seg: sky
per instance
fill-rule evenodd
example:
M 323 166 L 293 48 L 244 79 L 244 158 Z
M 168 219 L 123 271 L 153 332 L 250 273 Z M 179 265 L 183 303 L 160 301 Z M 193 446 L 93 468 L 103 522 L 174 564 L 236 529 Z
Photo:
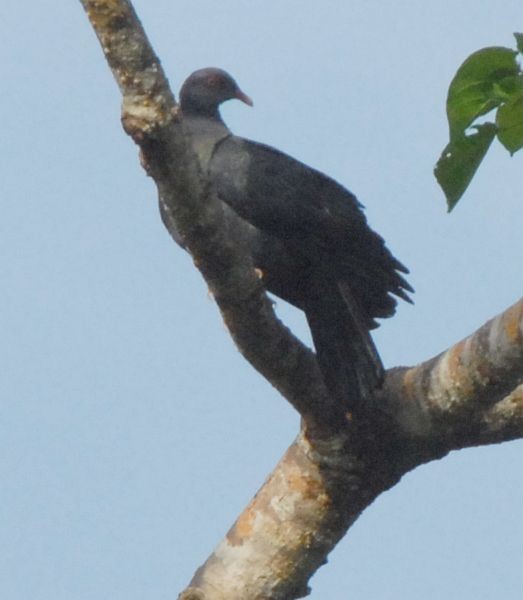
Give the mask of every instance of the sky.
M 1 163 L 0 290 L 0 594 L 11 600 L 110 600 L 172 599 L 182 590 L 268 475 L 299 429 L 299 417 L 241 357 L 229 338 L 199 273 L 167 234 L 159 218 L 155 188 L 138 164 L 136 148 L 120 128 L 120 96 L 79 2 L 35 3 L 24 11 L 16 1 L 4 0 L 0 9 L 2 71 L 3 159 Z M 386 366 L 412 365 L 440 353 L 521 297 L 521 260 L 523 256 L 521 185 L 523 152 L 511 158 L 495 142 L 463 200 L 450 216 L 431 171 L 446 142 L 445 96 L 454 71 L 471 52 L 488 45 L 514 46 L 513 31 L 523 31 L 523 7 L 520 1 L 330 1 L 140 1 L 134 4 L 175 90 L 194 69 L 212 65 L 227 69 L 254 100 L 254 108 L 228 102 L 222 116 L 235 133 L 276 147 L 339 180 L 364 203 L 369 221 L 411 271 L 410 280 L 416 290 L 414 307 L 403 304 L 394 318 L 383 322 L 374 337 Z M 311 581 L 313 600 L 374 599 L 520 600 L 523 594 L 523 471 L 521 464 L 523 441 L 457 452 L 413 471 L 366 510 Z M 303 316 L 277 302 L 277 311 L 299 336 L 309 341 Z

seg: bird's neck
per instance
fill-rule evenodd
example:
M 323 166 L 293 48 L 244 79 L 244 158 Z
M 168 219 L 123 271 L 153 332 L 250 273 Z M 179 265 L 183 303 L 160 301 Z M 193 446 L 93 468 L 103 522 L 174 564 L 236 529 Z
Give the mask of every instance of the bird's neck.
M 194 114 L 183 112 L 183 122 L 184 128 L 191 138 L 193 148 L 204 167 L 208 164 L 217 143 L 230 135 L 231 133 L 218 114 L 217 118 L 210 118 L 199 113 Z
M 189 117 L 194 118 L 199 117 L 208 119 L 222 121 L 219 111 L 219 107 L 216 103 L 208 104 L 190 97 L 181 99 L 181 110 L 183 115 Z

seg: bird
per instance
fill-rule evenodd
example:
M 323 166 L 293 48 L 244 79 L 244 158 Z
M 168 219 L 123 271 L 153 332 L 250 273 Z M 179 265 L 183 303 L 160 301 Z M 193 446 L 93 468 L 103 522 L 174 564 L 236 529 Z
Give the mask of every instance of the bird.
M 183 83 L 179 93 L 182 122 L 207 182 L 215 195 L 248 228 L 247 249 L 267 291 L 302 310 L 308 322 L 320 370 L 327 388 L 337 404 L 348 413 L 360 412 L 383 380 L 384 368 L 370 333 L 378 324 L 376 320 L 392 316 L 397 306 L 396 297 L 411 303 L 409 292 L 414 292 L 403 276 L 410 271 L 387 250 L 382 238 L 369 227 L 362 206 L 353 194 L 335 180 L 270 146 L 236 136 L 226 127 L 218 108 L 224 102 L 235 98 L 252 107 L 254 102 L 240 88 L 232 76 L 220 68 L 209 67 L 193 72 Z M 175 239 L 183 244 L 175 232 Z

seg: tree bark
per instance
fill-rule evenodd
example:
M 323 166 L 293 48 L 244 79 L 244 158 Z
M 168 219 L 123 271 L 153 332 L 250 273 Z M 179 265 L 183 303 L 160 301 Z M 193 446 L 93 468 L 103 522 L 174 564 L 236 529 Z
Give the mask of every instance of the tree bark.
M 522 300 L 473 334 L 437 357 L 413 368 L 391 369 L 377 399 L 387 414 L 358 427 L 348 425 L 343 432 L 331 432 L 330 438 L 315 439 L 305 431 L 300 434 L 260 490 L 204 565 L 195 574 L 187 595 L 181 598 L 229 599 L 252 598 L 281 600 L 302 597 L 308 593 L 307 582 L 359 515 L 380 494 L 398 482 L 405 473 L 422 464 L 443 457 L 452 450 L 521 438 L 523 434 L 523 305 Z M 201 592 L 203 596 L 190 596 L 191 590 Z

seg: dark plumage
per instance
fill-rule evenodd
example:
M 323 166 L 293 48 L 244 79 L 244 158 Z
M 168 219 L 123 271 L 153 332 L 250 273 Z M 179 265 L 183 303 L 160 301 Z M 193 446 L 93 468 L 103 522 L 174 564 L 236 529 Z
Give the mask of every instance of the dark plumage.
M 369 228 L 361 206 L 354 195 L 332 179 L 273 148 L 232 135 L 221 119 L 218 108 L 223 101 L 236 98 L 252 106 L 251 99 L 243 93 L 230 75 L 219 69 L 210 68 L 196 71 L 183 84 L 180 94 L 183 121 L 205 173 L 218 197 L 251 227 L 248 245 L 255 266 L 261 270 L 266 289 L 303 310 L 308 320 L 324 379 L 332 394 L 350 410 L 358 409 L 356 401 L 369 395 L 382 380 L 383 368 L 368 331 L 378 324 L 374 319 L 392 316 L 395 310 L 395 295 L 409 301 L 406 291 L 413 291 L 400 274 L 409 272 L 387 249 L 382 238 Z

